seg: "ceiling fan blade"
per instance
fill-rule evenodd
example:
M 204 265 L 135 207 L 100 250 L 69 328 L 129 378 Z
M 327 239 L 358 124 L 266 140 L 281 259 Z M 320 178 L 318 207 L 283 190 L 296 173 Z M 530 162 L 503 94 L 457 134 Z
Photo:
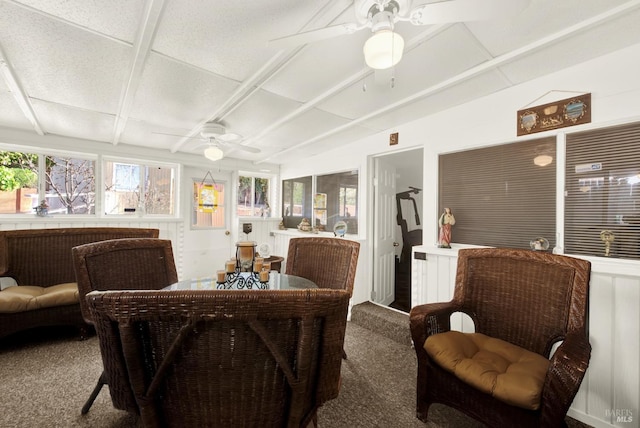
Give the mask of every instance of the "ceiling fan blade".
M 261 150 L 257 148 L 236 143 L 229 141 L 217 141 L 219 146 L 223 149 L 227 148 L 231 149 L 231 148 L 240 150 L 252 153 L 259 153 L 262 151 Z
M 308 31 L 270 40 L 268 45 L 286 49 L 335 37 L 348 34 L 351 34 L 366 27 L 368 25 L 360 25 L 353 23 L 346 23 Z
M 430 3 L 415 7 L 410 11 L 408 20 L 415 25 L 422 25 L 485 20 L 514 16 L 528 6 L 531 0 L 450 0 L 433 3 Z
M 190 139 L 201 140 L 205 141 L 206 139 L 200 136 L 188 137 L 190 136 L 177 134 L 168 133 L 156 132 L 152 132 L 152 134 L 170 136 L 177 137 L 186 139 Z

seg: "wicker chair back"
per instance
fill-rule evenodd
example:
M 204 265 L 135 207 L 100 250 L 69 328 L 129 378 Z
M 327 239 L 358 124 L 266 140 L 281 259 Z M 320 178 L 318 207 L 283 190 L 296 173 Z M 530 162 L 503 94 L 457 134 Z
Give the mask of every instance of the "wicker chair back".
M 316 410 L 326 401 L 337 397 L 349 295 L 345 290 L 314 289 L 310 290 L 191 290 L 148 292 L 92 292 L 88 297 L 99 336 L 109 333 L 114 326 L 118 330 L 129 376 L 144 426 L 225 427 L 302 427 L 315 420 Z

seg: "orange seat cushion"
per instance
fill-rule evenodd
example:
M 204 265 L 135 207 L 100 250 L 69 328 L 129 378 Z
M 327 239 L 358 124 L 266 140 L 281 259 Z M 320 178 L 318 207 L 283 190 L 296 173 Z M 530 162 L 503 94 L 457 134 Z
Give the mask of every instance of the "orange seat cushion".
M 13 286 L 6 288 L 0 292 L 0 313 L 14 313 L 38 309 L 47 307 L 60 306 L 78 303 L 79 301 L 77 284 L 75 282 L 55 285 L 50 287 L 30 286 Z
M 510 343 L 478 333 L 462 333 L 455 330 L 430 336 L 425 342 L 424 347 L 428 354 L 437 364 L 463 381 L 488 394 L 508 404 L 536 411 L 540 406 L 542 388 L 550 362 L 547 358 Z

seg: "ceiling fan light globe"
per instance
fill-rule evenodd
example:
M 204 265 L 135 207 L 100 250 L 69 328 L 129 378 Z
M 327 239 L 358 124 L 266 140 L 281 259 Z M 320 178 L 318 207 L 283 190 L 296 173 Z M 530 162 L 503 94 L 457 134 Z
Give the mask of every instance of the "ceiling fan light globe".
M 373 69 L 386 69 L 394 66 L 401 60 L 404 47 L 404 40 L 399 34 L 389 30 L 380 30 L 373 34 L 366 42 L 363 49 L 366 64 Z
M 220 148 L 213 146 L 209 147 L 207 147 L 204 151 L 204 156 L 208 159 L 212 161 L 216 161 L 222 159 L 224 155 L 223 151 Z

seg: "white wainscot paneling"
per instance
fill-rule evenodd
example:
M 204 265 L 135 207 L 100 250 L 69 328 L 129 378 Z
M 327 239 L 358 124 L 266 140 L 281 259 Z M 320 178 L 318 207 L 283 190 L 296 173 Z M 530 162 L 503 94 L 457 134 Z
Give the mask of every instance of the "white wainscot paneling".
M 238 220 L 237 235 L 239 240 L 245 241 L 243 240 L 255 241 L 258 246 L 265 243 L 270 246 L 272 255 L 282 255 L 275 252 L 275 238 L 272 232 L 273 230 L 278 228 L 281 218 L 268 218 L 253 217 L 249 218 L 242 218 Z M 251 223 L 252 227 L 252 232 L 248 236 L 243 233 L 243 223 Z
M 585 377 L 568 413 L 571 417 L 597 428 L 624 427 L 640 427 L 640 263 L 635 261 L 588 258 L 592 263 L 590 287 L 589 336 L 592 349 L 590 363 Z M 451 250 L 425 246 L 414 246 L 412 253 L 412 307 L 420 304 L 447 301 L 452 299 L 455 282 L 458 249 L 463 247 L 454 245 Z M 452 328 L 463 331 L 473 331 L 473 324 L 468 317 L 461 317 L 457 314 L 452 317 Z

